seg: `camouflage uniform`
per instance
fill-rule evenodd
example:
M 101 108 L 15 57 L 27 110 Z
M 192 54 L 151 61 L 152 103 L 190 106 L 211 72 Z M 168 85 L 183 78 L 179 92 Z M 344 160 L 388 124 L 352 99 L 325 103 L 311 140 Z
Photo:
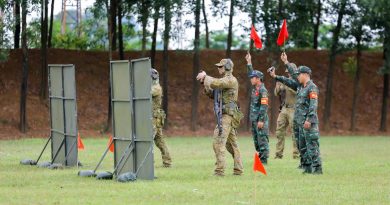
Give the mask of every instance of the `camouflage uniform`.
M 215 127 L 214 134 L 213 147 L 216 158 L 216 162 L 215 175 L 223 176 L 226 165 L 225 156 L 225 149 L 232 155 L 234 162 L 234 168 L 233 173 L 240 176 L 243 172 L 243 168 L 240 151 L 237 140 L 237 132 L 236 130 L 239 126 L 242 115 L 237 105 L 238 93 L 238 87 L 239 87 L 237 79 L 233 75 L 233 64 L 230 59 L 224 59 L 216 66 L 223 66 L 230 64 L 228 70 L 225 66 L 225 73 L 223 78 L 214 78 L 207 75 L 204 79 L 205 94 L 212 98 L 213 89 L 220 89 L 222 92 L 222 102 L 223 106 L 222 113 L 222 131 L 220 136 L 218 126 Z
M 322 173 L 322 166 L 319 147 L 319 124 L 317 112 L 318 102 L 318 95 L 319 91 L 316 85 L 310 80 L 305 87 L 299 83 L 297 78 L 300 73 L 307 73 L 311 74 L 311 70 L 305 66 L 299 66 L 299 73 L 295 72 L 290 64 L 287 64 L 287 68 L 293 79 L 291 79 L 281 76 L 276 76 L 275 80 L 279 81 L 297 91 L 296 104 L 295 106 L 294 121 L 293 127 L 295 136 L 298 137 L 298 147 L 300 151 L 301 161 L 305 173 Z M 305 121 L 311 122 L 311 127 L 305 130 L 304 125 Z
M 269 156 L 269 123 L 267 111 L 268 111 L 268 92 L 263 83 L 262 82 L 260 86 L 253 87 L 251 92 L 250 115 L 251 128 L 254 142 L 255 149 L 259 153 L 259 157 L 262 163 L 266 164 Z M 248 77 L 259 77 L 263 82 L 263 74 L 259 71 L 254 71 L 251 65 L 247 65 Z M 264 122 L 263 128 L 259 129 L 258 126 L 258 122 Z M 258 73 L 258 75 L 255 74 Z
M 162 99 L 162 89 L 158 81 L 159 80 L 153 80 L 152 88 L 151 92 L 152 96 L 153 108 L 153 123 L 154 137 L 154 141 L 156 145 L 160 150 L 162 156 L 163 166 L 168 167 L 170 167 L 172 162 L 171 159 L 168 149 L 168 148 L 165 142 L 164 137 L 162 130 L 165 118 L 165 114 L 164 110 L 161 109 Z
M 276 145 L 276 149 L 275 158 L 282 158 L 285 144 L 285 140 L 288 129 L 291 131 L 291 136 L 293 144 L 293 158 L 299 158 L 299 152 L 297 146 L 297 141 L 294 136 L 292 130 L 294 111 L 295 100 L 296 96 L 296 92 L 290 88 L 278 82 L 275 88 L 274 94 L 281 97 L 281 109 L 277 121 L 276 136 L 278 141 Z

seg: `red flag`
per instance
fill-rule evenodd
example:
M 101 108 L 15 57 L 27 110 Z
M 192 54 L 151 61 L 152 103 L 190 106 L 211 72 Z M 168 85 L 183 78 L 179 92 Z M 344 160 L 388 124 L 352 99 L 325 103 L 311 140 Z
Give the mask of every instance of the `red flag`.
M 257 152 L 256 152 L 254 156 L 254 160 L 253 169 L 255 172 L 258 171 L 264 174 L 265 175 L 267 175 L 266 171 L 264 167 L 259 158 L 259 156 Z
M 114 149 L 114 143 L 112 143 L 113 139 L 112 135 L 111 137 L 110 135 L 108 146 L 111 146 L 109 148 L 110 152 L 114 152 L 115 147 Z
M 78 139 L 77 137 L 78 142 L 77 140 L 78 148 L 80 150 L 84 150 L 84 145 L 82 141 L 79 132 L 78 135 Z
M 283 22 L 279 35 L 277 40 L 277 44 L 278 46 L 282 46 L 288 38 L 289 34 L 288 33 L 286 19 L 284 19 Z
M 262 42 L 253 25 L 252 24 L 250 37 L 254 42 L 254 44 L 257 49 L 261 49 L 262 47 Z

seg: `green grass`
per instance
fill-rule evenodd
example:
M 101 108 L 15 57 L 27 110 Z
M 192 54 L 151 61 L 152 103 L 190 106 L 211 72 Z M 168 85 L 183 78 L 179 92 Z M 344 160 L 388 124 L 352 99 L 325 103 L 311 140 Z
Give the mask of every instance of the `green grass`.
M 390 137 L 321 137 L 321 148 L 324 171 L 323 176 L 302 175 L 301 171 L 297 169 L 298 161 L 291 158 L 291 140 L 287 140 L 284 160 L 273 160 L 275 148 L 275 139 L 271 139 L 271 157 L 267 168 L 268 176 L 264 176 L 251 170 L 254 150 L 251 137 L 240 137 L 239 141 L 244 163 L 244 176 L 232 176 L 232 158 L 228 158 L 226 176 L 222 178 L 212 176 L 214 167 L 214 157 L 211 138 L 182 138 L 176 137 L 166 139 L 173 157 L 174 167 L 169 169 L 162 168 L 160 154 L 157 149 L 155 153 L 156 175 L 158 179 L 151 181 L 138 180 L 133 183 L 119 183 L 115 181 L 99 181 L 92 178 L 82 178 L 77 176 L 78 169 L 53 170 L 19 165 L 19 161 L 24 158 L 36 158 L 46 139 L 31 139 L 4 141 L 0 141 L 0 204 L 102 204 L 106 205 L 125 204 L 254 204 L 254 189 L 256 182 L 256 204 L 390 204 Z M 93 169 L 107 145 L 107 139 L 90 139 L 84 139 L 86 150 L 80 152 L 80 159 L 85 165 L 81 170 Z M 102 170 L 112 170 L 113 162 L 111 152 L 104 161 Z M 49 161 L 48 151 L 44 157 L 44 161 Z

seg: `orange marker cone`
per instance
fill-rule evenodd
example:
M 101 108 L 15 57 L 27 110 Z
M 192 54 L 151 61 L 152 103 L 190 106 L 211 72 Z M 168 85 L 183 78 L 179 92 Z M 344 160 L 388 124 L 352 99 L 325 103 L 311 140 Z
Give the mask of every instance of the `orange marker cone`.
M 256 152 L 254 156 L 254 161 L 253 168 L 254 172 L 258 171 L 264 174 L 265 175 L 267 175 L 266 171 L 264 167 L 259 158 L 259 156 L 257 152 Z
M 84 150 L 84 145 L 82 141 L 79 132 L 78 134 L 78 138 L 77 139 L 78 141 L 77 142 L 78 150 Z
M 115 146 L 114 148 L 114 143 L 112 143 L 113 139 L 113 138 L 114 137 L 110 136 L 108 144 L 108 146 L 111 146 L 109 148 L 110 152 L 114 152 Z

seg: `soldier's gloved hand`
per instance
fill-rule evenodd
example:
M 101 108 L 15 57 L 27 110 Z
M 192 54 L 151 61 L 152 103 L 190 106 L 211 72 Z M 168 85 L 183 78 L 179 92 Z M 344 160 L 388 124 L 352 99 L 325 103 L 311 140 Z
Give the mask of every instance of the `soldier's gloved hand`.
M 275 78 L 276 77 L 275 70 L 274 68 L 273 70 L 269 71 L 270 76 L 273 78 Z
M 305 121 L 304 126 L 305 129 L 310 129 L 311 127 L 311 123 L 307 121 Z
M 248 65 L 251 65 L 252 64 L 251 60 L 251 56 L 249 52 L 249 50 L 245 57 L 246 60 Z
M 261 129 L 264 127 L 264 122 L 259 121 L 257 124 L 257 126 L 260 130 Z
M 207 75 L 206 72 L 203 71 L 199 73 L 196 78 L 198 81 L 203 81 L 206 75 Z
M 287 56 L 285 52 L 284 51 L 281 55 L 281 59 L 284 64 L 287 64 L 288 63 Z

